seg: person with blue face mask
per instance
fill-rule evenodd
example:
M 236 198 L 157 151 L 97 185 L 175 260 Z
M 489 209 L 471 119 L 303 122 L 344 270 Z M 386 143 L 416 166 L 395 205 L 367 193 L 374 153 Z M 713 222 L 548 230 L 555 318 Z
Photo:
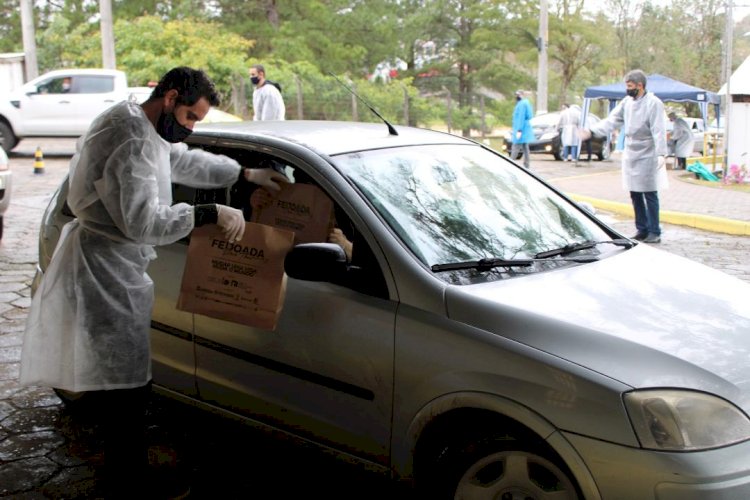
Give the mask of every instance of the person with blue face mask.
M 241 177 L 275 191 L 287 178 L 271 169 L 242 168 L 235 160 L 188 147 L 183 142 L 219 99 L 212 82 L 203 71 L 180 66 L 167 72 L 143 105 L 123 100 L 98 116 L 78 143 L 69 168 L 67 204 L 76 218 L 65 225 L 49 265 L 32 300 L 24 334 L 19 381 L 24 385 L 46 386 L 87 396 L 104 431 L 106 498 L 143 498 L 148 461 L 145 440 L 145 415 L 151 379 L 150 336 L 153 284 L 146 272 L 149 262 L 157 257 L 155 246 L 173 243 L 189 235 L 195 226 L 216 223 L 228 240 L 242 239 L 246 223 L 241 211 L 224 205 L 172 204 L 172 181 L 201 189 L 231 186 Z
M 266 73 L 263 65 L 259 64 L 255 64 L 250 67 L 249 72 L 250 81 L 254 88 L 252 96 L 253 106 L 253 120 L 257 121 L 276 120 L 285 120 L 285 107 L 283 99 L 277 84 L 266 79 Z
M 659 203 L 658 190 L 667 188 L 667 177 L 665 163 L 665 157 L 667 153 L 666 124 L 664 106 L 661 100 L 646 89 L 647 78 L 642 70 L 631 70 L 625 77 L 626 95 L 605 119 L 579 132 L 582 141 L 588 140 L 592 135 L 605 136 L 619 128 L 625 137 L 625 145 L 622 158 L 623 185 L 630 193 L 635 216 L 636 233 L 632 238 L 647 243 L 661 243 L 661 230 L 659 220 Z

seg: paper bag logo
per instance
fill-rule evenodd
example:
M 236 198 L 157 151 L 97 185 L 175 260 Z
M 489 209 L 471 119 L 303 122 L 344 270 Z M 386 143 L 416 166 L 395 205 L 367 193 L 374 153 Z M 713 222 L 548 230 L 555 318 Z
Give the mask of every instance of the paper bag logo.
M 281 209 L 294 214 L 300 216 L 310 217 L 311 213 L 311 208 L 307 205 L 292 202 L 281 200 L 277 200 L 277 206 Z
M 224 251 L 224 253 L 232 253 L 247 259 L 247 258 L 258 259 L 264 259 L 264 250 L 261 248 L 257 248 L 224 240 L 212 239 L 211 246 Z

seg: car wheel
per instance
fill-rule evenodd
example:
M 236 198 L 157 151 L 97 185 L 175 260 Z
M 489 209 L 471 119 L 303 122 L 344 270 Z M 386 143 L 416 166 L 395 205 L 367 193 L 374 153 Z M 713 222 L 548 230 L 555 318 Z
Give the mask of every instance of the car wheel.
M 556 457 L 542 445 L 522 442 L 511 437 L 499 435 L 480 439 L 471 439 L 444 449 L 430 475 L 429 486 L 422 486 L 423 492 L 427 492 L 429 498 L 474 499 L 540 499 L 553 498 L 563 500 L 575 500 L 580 498 L 578 490 L 572 478 Z
M 609 159 L 611 153 L 612 145 L 610 141 L 606 141 L 606 142 L 602 144 L 602 148 L 600 152 L 596 154 L 599 161 L 604 161 L 608 159 Z
M 554 158 L 556 161 L 560 161 L 563 159 L 561 149 L 559 146 L 558 148 L 554 148 L 552 153 L 553 153 Z
M 14 148 L 18 142 L 10 127 L 4 122 L 0 121 L 0 145 L 6 152 L 10 152 Z

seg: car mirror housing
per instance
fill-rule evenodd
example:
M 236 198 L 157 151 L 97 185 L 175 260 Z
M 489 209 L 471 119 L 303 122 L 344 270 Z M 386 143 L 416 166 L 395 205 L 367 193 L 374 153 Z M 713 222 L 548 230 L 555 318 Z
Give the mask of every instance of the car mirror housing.
M 284 264 L 285 271 L 289 277 L 301 280 L 312 281 L 326 281 L 335 282 L 345 274 L 347 269 L 347 260 L 343 248 L 337 244 L 331 243 L 307 243 L 297 245 L 287 254 Z

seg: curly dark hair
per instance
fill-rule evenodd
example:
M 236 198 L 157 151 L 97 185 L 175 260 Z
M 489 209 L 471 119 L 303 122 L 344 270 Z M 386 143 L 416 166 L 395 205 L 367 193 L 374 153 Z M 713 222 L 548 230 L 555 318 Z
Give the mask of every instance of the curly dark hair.
M 163 97 L 168 91 L 173 89 L 178 91 L 178 95 L 177 102 L 191 106 L 197 102 L 200 98 L 205 97 L 211 106 L 218 106 L 220 103 L 220 99 L 213 83 L 204 71 L 182 66 L 184 67 L 176 67 L 167 72 L 161 79 L 149 98 L 156 98 Z

